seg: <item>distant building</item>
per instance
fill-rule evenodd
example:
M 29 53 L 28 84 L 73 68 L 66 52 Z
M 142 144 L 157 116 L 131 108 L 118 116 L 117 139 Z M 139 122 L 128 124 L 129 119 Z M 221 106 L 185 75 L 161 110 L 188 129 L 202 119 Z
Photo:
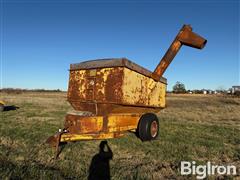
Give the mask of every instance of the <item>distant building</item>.
M 213 94 L 213 91 L 209 89 L 202 89 L 201 92 L 202 90 L 202 94 Z
M 214 91 L 210 89 L 202 89 L 200 90 L 196 89 L 194 90 L 190 91 L 192 90 L 188 90 L 188 93 L 191 94 L 216 94 L 217 92 L 218 91 Z
M 217 92 L 215 89 L 214 94 L 219 94 L 218 91 Z
M 235 94 L 236 92 L 240 92 L 240 86 L 232 86 L 232 94 Z

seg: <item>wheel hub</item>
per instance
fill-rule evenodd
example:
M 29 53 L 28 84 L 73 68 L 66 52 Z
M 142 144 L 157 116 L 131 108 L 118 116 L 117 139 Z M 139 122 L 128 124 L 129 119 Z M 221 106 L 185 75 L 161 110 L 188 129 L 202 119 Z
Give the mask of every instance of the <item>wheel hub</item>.
M 151 124 L 151 135 L 152 137 L 156 137 L 157 135 L 158 129 L 158 125 L 156 121 L 153 121 Z

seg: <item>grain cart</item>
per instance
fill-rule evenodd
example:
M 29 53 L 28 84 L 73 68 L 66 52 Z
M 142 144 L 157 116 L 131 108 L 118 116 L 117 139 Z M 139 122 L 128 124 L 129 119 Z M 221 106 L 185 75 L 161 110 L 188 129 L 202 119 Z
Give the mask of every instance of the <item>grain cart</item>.
M 165 100 L 167 81 L 162 75 L 165 71 L 183 44 L 184 45 L 200 49 L 202 49 L 208 41 L 194 33 L 190 25 L 184 25 L 178 34 L 154 71 L 154 73 L 132 62 L 126 58 L 117 58 L 93 60 L 70 65 L 70 74 L 67 98 L 69 102 L 75 111 L 67 114 L 65 120 L 64 128 L 54 135 L 48 138 L 47 142 L 52 145 L 58 147 L 60 142 L 77 141 L 82 140 L 103 139 L 122 137 L 126 131 L 135 131 L 141 140 L 144 141 L 156 139 L 159 133 L 159 121 L 156 113 L 165 107 Z

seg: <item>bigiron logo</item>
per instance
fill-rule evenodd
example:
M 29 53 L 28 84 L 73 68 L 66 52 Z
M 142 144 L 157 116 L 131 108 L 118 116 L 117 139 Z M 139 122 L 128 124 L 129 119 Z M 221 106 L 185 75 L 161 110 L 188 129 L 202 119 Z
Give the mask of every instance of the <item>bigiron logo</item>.
M 181 161 L 181 175 L 196 175 L 197 180 L 198 179 L 202 179 L 212 175 L 235 175 L 237 174 L 237 170 L 236 166 L 232 165 L 214 165 L 210 163 L 212 162 L 207 162 L 207 164 L 205 165 L 196 165 L 196 162 L 194 161 L 190 162 L 186 161 Z

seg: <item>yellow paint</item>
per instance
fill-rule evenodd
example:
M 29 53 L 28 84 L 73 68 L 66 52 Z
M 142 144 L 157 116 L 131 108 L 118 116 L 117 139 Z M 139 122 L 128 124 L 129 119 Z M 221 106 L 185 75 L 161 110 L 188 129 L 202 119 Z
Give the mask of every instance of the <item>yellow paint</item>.
M 85 140 L 102 139 L 106 139 L 115 138 L 123 136 L 123 134 L 119 133 L 107 133 L 91 134 L 75 134 L 65 133 L 67 134 L 62 134 L 61 137 L 60 142 L 74 141 Z
M 165 107 L 165 97 L 166 85 L 161 82 L 157 82 L 153 80 L 153 79 L 138 73 L 127 68 L 124 68 L 124 75 L 122 91 L 123 93 L 123 101 L 124 103 L 135 104 L 143 104 L 147 106 L 150 106 Z
M 148 78 L 147 94 L 148 96 L 148 105 L 153 106 L 151 105 L 156 106 L 165 107 L 165 103 L 166 89 L 166 85 L 160 82 L 157 82 L 150 78 Z
M 99 70 L 98 71 L 99 76 L 101 74 L 102 74 L 103 82 L 102 80 L 101 84 L 98 84 L 98 88 L 97 91 L 102 93 L 104 98 L 103 100 L 105 101 L 106 100 L 105 97 L 106 97 L 105 90 L 105 86 L 107 79 L 107 78 L 111 72 L 112 74 L 115 68 L 104 68 Z
M 2 101 L 0 101 L 0 104 L 4 105 L 6 104 Z
M 79 129 L 78 127 L 79 131 L 79 132 L 83 133 L 87 133 L 98 132 L 102 130 L 103 126 L 103 117 L 101 116 L 91 116 L 89 117 L 84 117 L 79 120 L 79 125 L 78 123 Z
M 139 114 L 110 114 L 108 117 L 108 131 L 111 132 L 120 132 L 130 130 L 136 129 L 141 115 Z
M 70 71 L 69 83 L 68 90 L 68 97 L 71 97 L 74 93 L 74 97 L 77 94 L 81 99 L 85 99 L 86 98 L 86 94 L 84 93 L 86 88 L 86 87 L 84 83 L 84 78 L 86 71 L 87 70 L 79 70 L 75 71 Z M 78 90 L 78 92 L 73 92 L 76 91 L 77 88 Z M 75 90 L 74 87 L 77 87 Z
M 90 83 L 87 81 L 87 77 L 95 77 L 96 75 L 97 79 L 99 76 L 103 78 L 103 79 L 104 80 L 99 83 L 96 82 L 95 86 L 98 86 L 97 91 L 102 93 L 105 98 L 105 84 L 107 80 L 108 75 L 111 73 L 115 74 L 114 73 L 114 70 L 117 68 L 101 68 L 103 69 L 82 70 L 78 70 L 70 71 L 69 83 L 68 90 L 68 97 L 70 98 L 77 95 L 78 96 L 80 100 L 86 100 L 86 87 L 88 87 L 87 83 Z M 95 97 L 96 100 L 98 100 L 98 97 Z M 77 87 L 76 89 L 74 88 Z M 77 93 L 76 91 L 77 88 Z
M 96 76 L 96 69 L 93 69 L 92 71 L 91 69 L 89 75 L 92 76 Z
M 68 129 L 68 133 L 65 133 L 61 135 L 61 142 L 70 141 L 84 140 L 97 139 L 103 139 L 114 138 L 122 136 L 125 131 L 137 129 L 138 123 L 141 116 L 141 114 L 136 114 L 128 113 L 120 114 L 115 113 L 117 114 L 109 114 L 107 117 L 107 128 L 106 130 L 103 126 L 103 122 L 104 120 L 103 116 L 95 116 L 83 117 L 79 118 L 78 122 L 80 123 L 74 124 L 72 129 L 71 125 Z
M 160 107 L 165 107 L 165 102 L 166 84 L 159 82 L 155 81 L 151 78 L 146 76 L 124 67 L 116 67 L 114 68 L 104 68 L 95 70 L 80 70 L 70 71 L 69 87 L 68 92 L 68 97 L 71 98 L 71 97 L 76 99 L 76 95 L 79 100 L 86 100 L 86 91 L 87 83 L 90 82 L 86 80 L 89 76 L 92 77 L 101 78 L 101 81 L 96 81 L 95 87 L 97 87 L 95 94 L 101 94 L 101 99 L 98 95 L 93 99 L 99 102 L 104 101 L 105 103 L 107 95 L 105 91 L 105 87 L 107 82 L 107 79 L 110 74 L 114 74 L 117 69 L 123 69 L 123 85 L 117 89 L 113 89 L 113 91 L 121 91 L 123 95 L 121 102 L 113 102 L 118 103 L 136 105 L 140 105 Z

